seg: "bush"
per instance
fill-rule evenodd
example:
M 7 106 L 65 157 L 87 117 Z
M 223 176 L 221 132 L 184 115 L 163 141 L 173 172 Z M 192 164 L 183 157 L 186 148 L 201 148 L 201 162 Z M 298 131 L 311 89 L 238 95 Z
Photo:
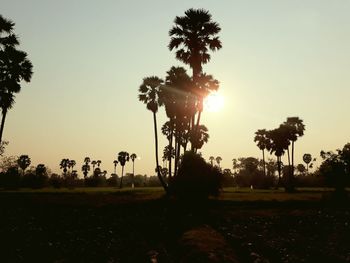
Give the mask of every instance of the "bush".
M 105 186 L 107 185 L 107 181 L 105 176 L 97 176 L 93 175 L 93 176 L 85 178 L 85 185 L 89 187 L 96 187 Z
M 192 152 L 186 152 L 184 155 L 176 177 L 172 178 L 169 183 L 169 187 L 170 193 L 178 197 L 183 198 L 202 199 L 207 198 L 211 195 L 218 195 L 221 188 L 222 175 L 219 169 L 210 165 L 199 155 Z
M 55 188 L 61 188 L 63 186 L 64 182 L 63 178 L 60 175 L 56 174 L 52 174 L 50 178 L 49 179 L 49 184 L 51 185 Z
M 6 189 L 17 189 L 20 187 L 20 183 L 21 177 L 17 167 L 10 167 L 6 172 L 2 173 L 1 172 L 0 181 L 0 187 L 2 187 Z

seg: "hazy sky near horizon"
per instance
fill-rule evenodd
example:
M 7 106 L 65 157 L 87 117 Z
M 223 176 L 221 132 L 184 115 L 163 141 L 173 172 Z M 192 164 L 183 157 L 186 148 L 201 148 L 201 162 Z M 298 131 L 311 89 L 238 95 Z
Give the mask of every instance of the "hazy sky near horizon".
M 181 16 L 190 7 L 208 9 L 223 30 L 219 33 L 224 47 L 212 55 L 211 61 L 203 68 L 205 72 L 212 74 L 220 81 L 220 93 L 224 96 L 225 106 L 220 112 L 203 114 L 203 123 L 209 128 L 210 140 L 202 149 L 204 157 L 221 155 L 223 168 L 231 168 L 231 158 L 252 156 L 262 157 L 253 140 L 255 130 L 263 128 L 274 129 L 289 116 L 298 116 L 303 119 L 306 126 L 305 135 L 296 142 L 296 162 L 300 162 L 303 153 L 308 152 L 318 157 L 320 150 L 335 150 L 350 141 L 349 101 L 350 95 L 350 1 L 323 1 L 319 0 L 301 1 L 230 1 L 170 1 L 164 0 L 142 1 L 92 1 L 0 0 L 0 14 L 16 22 L 15 31 L 21 42 L 20 48 L 27 52 L 34 67 L 32 82 L 22 84 L 22 91 L 16 97 L 16 103 L 7 115 L 4 138 L 10 142 L 5 155 L 29 154 L 33 165 L 44 162 L 55 172 L 59 172 L 59 163 L 62 158 L 76 159 L 79 173 L 84 156 L 102 160 L 102 169 L 113 172 L 113 161 L 119 151 L 135 152 L 142 158 L 136 162 L 136 173 L 153 174 L 155 165 L 152 115 L 138 99 L 138 89 L 143 77 L 155 75 L 163 78 L 171 66 L 184 66 L 167 47 L 169 40 L 168 31 L 172 27 L 175 16 Z M 165 121 L 164 109 L 160 109 L 159 126 Z M 160 153 L 167 142 L 163 137 L 160 141 Z M 130 173 L 132 167 L 130 163 L 125 170 Z

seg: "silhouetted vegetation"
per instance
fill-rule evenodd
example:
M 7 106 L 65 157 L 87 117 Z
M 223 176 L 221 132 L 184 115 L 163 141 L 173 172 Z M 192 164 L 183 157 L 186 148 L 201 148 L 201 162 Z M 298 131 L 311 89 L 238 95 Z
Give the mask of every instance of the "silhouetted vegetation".
M 14 23 L 0 15 L 0 105 L 2 116 L 0 130 L 0 142 L 1 144 L 5 124 L 5 120 L 9 109 L 11 109 L 15 102 L 15 94 L 20 92 L 21 88 L 21 81 L 29 82 L 31 80 L 32 72 L 32 64 L 27 57 L 26 53 L 17 49 L 19 45 L 19 41 L 18 38 L 14 32 Z
M 222 175 L 220 171 L 217 167 L 214 167 L 207 163 L 205 161 L 201 156 L 191 151 L 184 153 L 179 169 L 178 175 L 170 180 L 170 185 L 171 193 L 178 197 L 183 198 L 197 199 L 206 198 L 211 195 L 218 195 L 221 185 Z

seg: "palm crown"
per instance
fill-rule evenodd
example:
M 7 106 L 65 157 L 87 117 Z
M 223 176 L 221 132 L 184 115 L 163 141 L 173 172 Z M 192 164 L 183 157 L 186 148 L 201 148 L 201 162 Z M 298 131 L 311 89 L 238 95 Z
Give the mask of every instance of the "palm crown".
M 143 83 L 140 85 L 139 90 L 140 94 L 139 95 L 139 100 L 144 103 L 146 104 L 147 109 L 155 113 L 158 111 L 158 107 L 163 105 L 163 103 L 161 99 L 160 98 L 160 91 L 161 87 L 163 84 L 163 80 L 155 76 L 151 76 L 153 77 L 147 77 L 143 79 Z
M 174 26 L 170 29 L 169 34 L 172 37 L 168 46 L 170 50 L 177 49 L 176 54 L 176 58 L 188 65 L 193 69 L 194 76 L 197 76 L 202 70 L 200 65 L 205 64 L 211 59 L 208 50 L 215 51 L 223 47 L 217 35 L 221 29 L 218 23 L 212 21 L 211 15 L 207 10 L 201 9 L 191 9 L 185 11 L 185 16 L 177 16 L 174 21 Z

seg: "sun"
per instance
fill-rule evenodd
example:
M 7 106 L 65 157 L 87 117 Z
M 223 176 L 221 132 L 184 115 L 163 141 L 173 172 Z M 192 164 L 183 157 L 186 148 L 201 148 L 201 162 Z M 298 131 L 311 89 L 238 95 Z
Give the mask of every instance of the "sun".
M 217 112 L 221 110 L 223 108 L 224 100 L 223 96 L 222 96 L 216 92 L 212 92 L 214 93 L 210 93 L 204 100 L 204 108 L 206 111 L 213 112 Z

